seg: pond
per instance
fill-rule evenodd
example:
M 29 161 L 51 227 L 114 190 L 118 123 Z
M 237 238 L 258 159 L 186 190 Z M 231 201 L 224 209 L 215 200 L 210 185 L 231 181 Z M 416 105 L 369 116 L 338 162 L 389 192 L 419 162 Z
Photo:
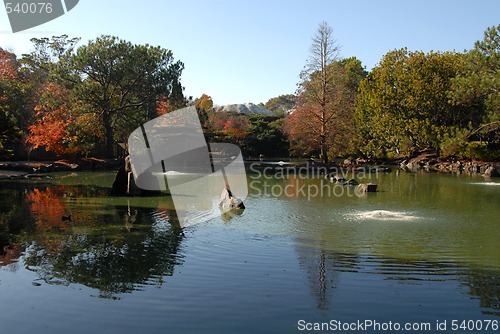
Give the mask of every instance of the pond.
M 245 200 L 246 210 L 240 215 L 224 215 L 184 228 L 176 224 L 174 207 L 169 196 L 129 197 L 110 197 L 109 192 L 115 172 L 56 173 L 41 177 L 0 181 L 0 317 L 4 333 L 296 333 L 313 331 L 376 332 L 405 329 L 415 332 L 499 332 L 500 311 L 500 180 L 468 176 L 399 172 L 365 174 L 362 181 L 378 183 L 377 193 L 359 194 L 352 187 L 330 183 L 320 176 L 292 174 L 264 174 L 257 169 L 248 174 L 249 195 Z

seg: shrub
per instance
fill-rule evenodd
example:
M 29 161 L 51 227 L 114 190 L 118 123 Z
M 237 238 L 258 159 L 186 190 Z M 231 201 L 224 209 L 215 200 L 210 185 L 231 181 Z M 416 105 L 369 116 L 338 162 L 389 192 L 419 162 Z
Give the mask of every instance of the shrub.
M 486 161 L 500 161 L 500 150 L 496 149 L 489 148 L 485 142 L 473 141 L 475 142 L 470 142 L 461 150 L 460 154 L 462 158 L 467 158 L 475 160 Z

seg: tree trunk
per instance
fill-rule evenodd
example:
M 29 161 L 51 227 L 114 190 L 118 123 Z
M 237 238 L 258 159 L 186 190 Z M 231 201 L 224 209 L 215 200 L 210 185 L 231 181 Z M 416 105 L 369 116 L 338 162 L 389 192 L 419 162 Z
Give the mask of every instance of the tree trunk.
M 108 111 L 104 111 L 103 114 L 103 123 L 105 134 L 105 157 L 108 158 L 113 158 L 113 131 L 111 121 L 111 115 Z
M 328 158 L 328 154 L 326 145 L 322 144 L 321 147 L 320 151 L 322 163 L 323 163 L 327 164 L 329 159 Z

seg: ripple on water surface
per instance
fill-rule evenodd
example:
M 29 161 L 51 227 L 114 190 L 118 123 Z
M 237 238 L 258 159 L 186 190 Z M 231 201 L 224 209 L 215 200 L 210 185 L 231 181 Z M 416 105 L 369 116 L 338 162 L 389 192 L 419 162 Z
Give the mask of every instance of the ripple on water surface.
M 365 211 L 357 212 L 350 214 L 350 218 L 351 217 L 357 220 L 372 220 L 393 221 L 408 221 L 420 219 L 421 217 L 416 216 L 409 212 L 401 211 L 377 210 L 372 210 L 370 211 Z

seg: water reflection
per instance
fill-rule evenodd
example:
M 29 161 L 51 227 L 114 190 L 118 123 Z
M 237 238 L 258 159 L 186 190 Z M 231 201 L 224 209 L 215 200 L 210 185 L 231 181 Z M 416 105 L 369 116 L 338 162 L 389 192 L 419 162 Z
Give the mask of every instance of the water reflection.
M 96 290 L 99 297 L 123 298 L 122 302 L 100 304 L 99 315 L 126 305 L 131 313 L 155 314 L 153 324 L 161 324 L 177 332 L 182 323 L 204 325 L 217 319 L 221 322 L 219 328 L 248 328 L 249 332 L 261 332 L 263 322 L 256 319 L 278 322 L 282 332 L 291 332 L 290 326 L 301 318 L 355 320 L 362 316 L 377 319 L 406 316 L 416 321 L 431 321 L 457 318 L 466 319 L 500 316 L 500 268 L 498 260 L 498 193 L 495 187 L 460 186 L 459 182 L 448 177 L 433 178 L 404 175 L 386 175 L 378 181 L 381 191 L 364 197 L 350 196 L 347 192 L 334 197 L 304 196 L 299 189 L 322 184 L 320 180 L 269 180 L 267 184 L 275 189 L 290 185 L 288 194 L 267 194 L 255 183 L 245 213 L 240 216 L 226 216 L 187 230 L 180 229 L 170 197 L 108 197 L 109 183 L 92 174 L 87 182 L 80 176 L 34 181 L 0 182 L 0 266 L 17 272 L 10 276 L 3 273 L 0 283 L 4 293 L 10 281 L 20 289 L 9 296 L 12 300 L 26 298 L 28 307 L 37 301 L 30 300 L 33 289 L 45 296 L 54 294 L 53 286 L 60 285 L 61 295 L 82 305 L 103 300 L 95 298 L 83 298 L 72 290 L 71 285 L 82 285 Z M 28 287 L 16 281 L 28 277 Z M 123 294 L 143 290 L 124 299 Z M 161 291 L 152 287 L 168 287 Z M 125 318 L 123 326 L 131 325 Z M 73 218 L 63 220 L 70 213 Z
M 142 285 L 161 285 L 165 276 L 173 275 L 175 266 L 182 264 L 183 259 L 178 253 L 183 236 L 168 197 L 164 198 L 149 198 L 144 200 L 123 198 L 114 200 L 107 197 L 107 187 L 60 185 L 44 185 L 39 183 L 14 192 L 2 187 L 3 196 L 8 191 L 9 195 L 5 196 L 0 213 L 0 266 L 10 266 L 10 270 L 16 270 L 15 263 L 20 259 L 27 269 L 36 273 L 39 278 L 33 281 L 34 285 L 46 284 L 57 285 L 81 284 L 98 290 L 100 297 L 114 298 L 116 294 L 125 293 L 140 289 Z
M 391 305 L 397 307 L 401 303 L 396 298 L 392 300 L 389 292 L 393 282 L 399 285 L 399 289 L 403 291 L 405 284 L 410 289 L 432 285 L 442 286 L 442 291 L 449 291 L 449 283 L 456 283 L 456 290 L 461 289 L 463 294 L 470 295 L 474 299 L 479 300 L 482 314 L 500 316 L 500 277 L 497 272 L 484 269 L 475 269 L 462 266 L 458 263 L 445 261 L 408 260 L 338 253 L 316 247 L 305 246 L 298 242 L 297 251 L 300 265 L 307 274 L 311 293 L 315 299 L 317 308 L 321 310 L 330 310 L 344 307 L 346 302 L 342 298 L 340 290 L 350 287 L 358 290 L 350 291 L 350 298 L 368 301 L 371 295 L 381 295 L 386 298 L 384 306 Z M 444 301 L 428 292 L 421 291 L 420 300 L 427 300 L 438 305 Z M 360 286 L 352 282 L 345 282 L 346 277 L 358 277 L 365 277 L 362 281 L 365 286 Z M 370 290 L 376 289 L 376 281 L 382 282 L 380 287 L 383 292 L 379 294 Z M 365 306 L 359 306 L 362 310 Z

